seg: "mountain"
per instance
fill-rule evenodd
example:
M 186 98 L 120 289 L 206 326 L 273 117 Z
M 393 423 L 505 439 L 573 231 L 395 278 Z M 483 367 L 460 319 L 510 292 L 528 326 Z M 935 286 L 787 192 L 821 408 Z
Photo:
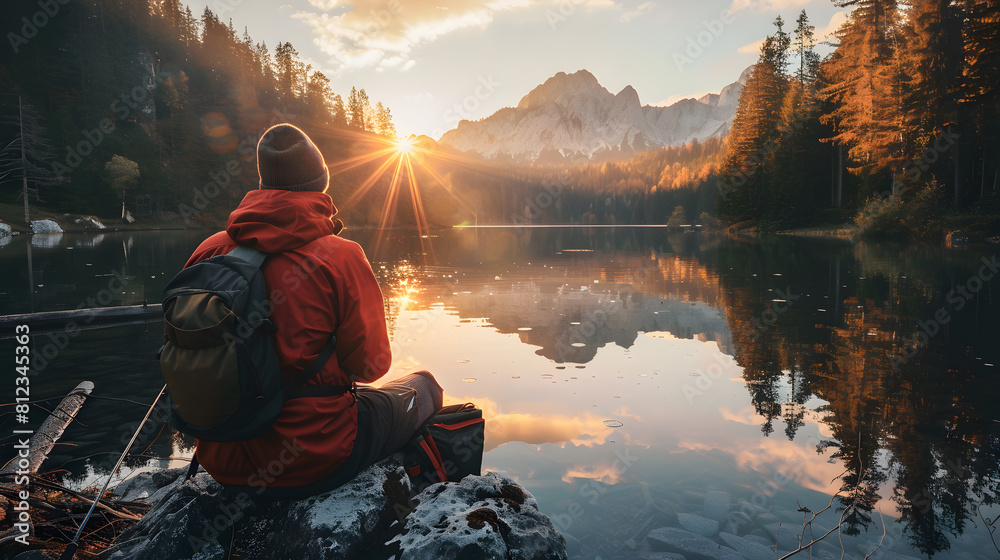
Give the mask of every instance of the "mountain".
M 749 67 L 737 81 L 724 87 L 719 94 L 707 94 L 699 99 L 687 98 L 666 107 L 641 105 L 637 91 L 630 85 L 613 95 L 589 72 L 583 69 L 571 74 L 561 72 L 550 78 L 522 98 L 517 107 L 502 109 L 480 121 L 461 121 L 456 128 L 444 134 L 439 142 L 463 151 L 472 151 L 491 159 L 512 159 L 520 163 L 571 162 L 627 157 L 637 152 L 664 146 L 681 145 L 696 139 L 701 140 L 727 134 L 737 106 L 740 93 L 749 75 Z

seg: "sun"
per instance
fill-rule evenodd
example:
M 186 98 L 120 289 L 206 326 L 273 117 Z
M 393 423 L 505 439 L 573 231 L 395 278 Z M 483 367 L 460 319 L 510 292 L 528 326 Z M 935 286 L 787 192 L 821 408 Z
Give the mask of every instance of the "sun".
M 415 137 L 411 135 L 410 137 L 404 138 L 399 138 L 395 140 L 395 144 L 396 152 L 400 154 L 404 154 L 409 155 L 416 147 L 416 141 Z

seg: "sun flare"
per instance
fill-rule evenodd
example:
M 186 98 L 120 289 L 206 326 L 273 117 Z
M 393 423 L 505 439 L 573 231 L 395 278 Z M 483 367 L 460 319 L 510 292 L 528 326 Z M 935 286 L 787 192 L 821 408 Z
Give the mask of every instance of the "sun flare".
M 399 138 L 395 141 L 395 145 L 397 153 L 409 155 L 415 149 L 416 145 L 415 137 L 411 136 L 406 138 Z

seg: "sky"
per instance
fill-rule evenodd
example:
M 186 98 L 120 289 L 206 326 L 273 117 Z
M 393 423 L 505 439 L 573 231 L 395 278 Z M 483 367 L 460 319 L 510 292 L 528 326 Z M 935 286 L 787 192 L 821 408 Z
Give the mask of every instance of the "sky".
M 391 109 L 399 136 L 426 134 L 436 139 L 457 125 L 460 119 L 479 120 L 516 103 L 529 91 L 557 73 L 587 69 L 613 94 L 632 84 L 643 104 L 660 105 L 721 90 L 757 59 L 761 39 L 774 31 L 772 21 L 780 14 L 790 32 L 800 11 L 805 9 L 820 41 L 846 19 L 846 12 L 825 0 L 450 0 L 184 0 L 199 17 L 207 4 L 225 21 L 231 20 L 240 33 L 246 27 L 255 41 L 265 41 L 272 52 L 279 42 L 290 41 L 304 60 L 330 77 L 333 90 L 345 97 L 352 86 L 365 89 L 373 103 L 380 100 Z

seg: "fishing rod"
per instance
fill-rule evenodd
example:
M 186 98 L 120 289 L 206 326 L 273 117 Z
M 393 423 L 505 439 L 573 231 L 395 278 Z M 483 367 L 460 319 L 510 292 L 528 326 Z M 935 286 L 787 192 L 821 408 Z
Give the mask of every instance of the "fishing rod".
M 167 389 L 166 383 L 160 390 L 156 398 L 150 406 L 145 415 L 122 454 L 119 458 L 108 479 L 104 484 L 100 491 L 96 496 L 88 512 L 79 527 L 74 537 L 60 556 L 58 560 L 72 560 L 78 547 L 78 541 L 89 519 L 95 510 L 99 501 L 104 494 L 113 477 L 118 470 L 146 422 L 150 416 L 156 405 Z

